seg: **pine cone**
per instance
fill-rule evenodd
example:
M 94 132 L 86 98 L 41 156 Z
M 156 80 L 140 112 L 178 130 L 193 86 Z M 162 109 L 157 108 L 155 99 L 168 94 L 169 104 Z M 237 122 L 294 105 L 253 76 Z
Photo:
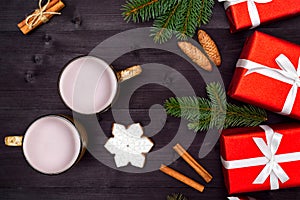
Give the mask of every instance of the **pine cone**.
M 215 64 L 216 66 L 220 66 L 221 64 L 221 57 L 218 49 L 215 43 L 212 39 L 205 31 L 201 30 L 199 30 L 198 33 L 198 40 L 209 57 Z
M 203 52 L 202 54 L 202 51 L 192 44 L 188 42 L 178 42 L 178 45 L 179 47 L 192 61 L 205 70 L 210 72 L 211 70 L 212 72 L 212 66 L 209 60 Z

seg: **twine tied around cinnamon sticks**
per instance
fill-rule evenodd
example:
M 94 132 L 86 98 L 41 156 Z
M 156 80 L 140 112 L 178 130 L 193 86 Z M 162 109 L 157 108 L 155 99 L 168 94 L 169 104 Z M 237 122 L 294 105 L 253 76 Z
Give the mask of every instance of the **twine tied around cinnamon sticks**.
M 52 12 L 46 11 L 47 8 L 50 2 L 50 0 L 47 0 L 47 2 L 43 7 L 42 5 L 42 1 L 44 0 L 39 0 L 39 8 L 35 10 L 35 12 L 27 17 L 25 21 L 26 25 L 31 29 L 39 23 L 39 21 L 45 23 L 49 21 L 49 19 L 46 15 L 46 14 L 53 15 L 59 15 L 62 13 L 58 12 Z
M 19 29 L 21 30 L 24 35 L 25 33 L 25 35 L 39 26 L 45 23 L 51 18 L 55 15 L 59 15 L 62 13 L 58 12 L 65 7 L 65 4 L 60 0 L 47 0 L 47 3 L 44 5 L 42 5 L 43 0 L 39 0 L 39 8 L 37 9 L 27 17 L 19 23 L 18 24 Z

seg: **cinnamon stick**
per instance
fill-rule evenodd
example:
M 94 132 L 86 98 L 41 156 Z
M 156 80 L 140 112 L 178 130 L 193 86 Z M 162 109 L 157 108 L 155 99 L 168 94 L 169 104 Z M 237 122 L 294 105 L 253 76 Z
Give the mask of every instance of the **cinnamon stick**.
M 46 11 L 52 7 L 56 4 L 59 3 L 57 2 L 61 0 L 54 0 L 50 1 L 51 2 L 47 5 L 46 10 Z M 18 26 L 20 28 L 21 28 L 26 25 L 26 19 L 25 19 L 19 23 Z M 32 13 L 30 14 L 33 14 L 37 13 L 37 10 L 36 10 Z M 29 22 L 33 21 L 31 20 L 33 19 L 29 20 Z
M 45 12 L 57 12 L 61 10 L 65 7 L 65 4 L 60 0 L 53 0 L 51 1 L 50 1 L 46 8 Z M 27 34 L 31 31 L 35 29 L 37 27 L 43 24 L 44 22 L 40 20 L 36 25 L 31 28 L 27 25 L 26 24 L 26 19 L 25 19 L 19 23 L 18 26 L 22 33 L 26 35 Z M 51 19 L 53 16 L 53 14 L 44 14 L 44 15 L 47 19 Z M 30 15 L 38 13 L 38 10 L 35 10 L 34 12 L 30 14 Z M 28 22 L 29 23 L 33 20 L 31 19 L 29 19 Z
M 160 168 L 160 172 L 161 171 L 166 174 L 174 178 L 195 189 L 201 192 L 203 192 L 204 188 L 204 186 L 191 179 L 180 173 L 162 164 Z
M 208 184 L 211 181 L 213 177 L 190 155 L 180 144 L 178 144 L 173 147 L 173 149 L 191 166 Z

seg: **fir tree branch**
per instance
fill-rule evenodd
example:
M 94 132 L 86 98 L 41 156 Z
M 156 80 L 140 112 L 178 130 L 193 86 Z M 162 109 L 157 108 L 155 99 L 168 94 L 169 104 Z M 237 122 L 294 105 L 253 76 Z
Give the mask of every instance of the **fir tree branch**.
M 254 106 L 249 105 L 247 106 L 244 105 L 240 107 L 236 105 L 228 103 L 230 104 L 226 105 L 228 106 L 228 110 L 226 114 L 226 124 L 225 122 L 226 127 L 233 126 L 257 126 L 262 122 L 267 120 L 266 113 L 263 109 L 260 109 Z M 239 118 L 243 118 L 244 120 L 242 121 L 238 120 Z M 256 115 L 251 114 L 253 113 L 256 113 Z
M 180 17 L 177 21 L 176 26 L 174 30 L 177 31 L 177 35 L 176 33 L 177 38 L 182 39 L 186 39 L 187 36 L 192 37 L 194 34 L 198 24 L 197 25 L 198 13 L 200 6 L 199 6 L 201 2 L 200 0 L 185 0 L 189 2 L 186 2 L 182 3 L 181 6 L 180 13 Z
M 214 5 L 214 1 L 212 0 L 201 0 L 202 2 L 200 9 L 200 12 L 198 18 L 198 24 L 199 28 L 202 24 L 207 24 L 211 18 L 212 14 L 212 10 Z
M 155 9 L 156 4 L 160 3 L 158 2 L 164 0 L 128 0 L 124 6 L 123 4 L 123 9 L 121 9 L 125 11 L 122 14 L 126 21 L 134 20 L 132 21 L 137 22 L 138 22 L 140 18 L 143 21 L 147 21 L 151 18 L 155 18 L 155 17 L 159 16 L 160 13 L 156 12 L 157 10 L 157 8 Z
M 207 117 L 200 119 L 197 121 L 192 121 L 187 124 L 189 125 L 187 125 L 189 129 L 194 131 L 195 132 L 208 130 L 210 127 L 211 118 L 212 117 L 208 116 Z
M 211 102 L 211 117 L 210 126 L 219 128 L 220 129 L 224 128 L 223 127 L 226 115 L 226 95 L 224 90 L 221 85 L 221 84 L 213 82 L 209 84 L 208 84 L 206 88 L 208 95 L 209 98 Z
M 167 200 L 187 200 L 189 199 L 182 194 L 172 194 L 167 196 Z
M 222 87 L 221 84 L 215 82 L 211 82 L 213 83 L 208 84 L 206 88 L 208 95 L 208 96 L 211 101 L 213 106 L 216 106 L 220 112 L 225 112 L 226 110 L 226 96 L 225 92 Z
M 211 109 L 210 101 L 208 99 L 197 97 L 180 97 L 182 98 L 171 97 L 165 102 L 164 106 L 168 114 L 175 117 L 182 117 L 186 119 L 191 121 L 195 121 L 202 118 L 205 118 L 206 115 L 210 117 Z
M 185 12 L 182 12 L 182 19 L 180 20 L 178 20 L 177 27 L 180 29 L 177 29 L 178 32 L 177 37 L 181 39 L 186 39 L 188 32 L 187 28 L 191 21 L 189 18 L 190 18 L 191 12 L 193 5 L 193 0 L 188 0 L 189 2 L 183 4 Z M 190 24 L 194 27 L 191 28 L 197 28 L 193 25 L 195 24 Z M 179 28 L 180 26 L 181 28 Z
M 224 91 L 219 83 L 211 83 L 207 85 L 207 90 L 209 99 L 198 97 L 180 97 L 182 98 L 174 97 L 170 98 L 166 101 L 164 106 L 168 114 L 175 117 L 181 117 L 186 119 L 190 122 L 188 125 L 189 129 L 196 131 L 202 131 L 207 130 L 211 127 L 215 127 L 219 129 L 224 128 L 240 126 L 256 126 L 263 122 L 267 120 L 266 112 L 262 109 L 249 105 L 238 106 L 230 103 L 226 103 L 226 95 Z
M 195 33 L 197 27 L 200 27 L 201 24 L 205 24 L 209 21 L 212 14 L 212 9 L 214 4 L 214 0 L 127 0 L 126 4 L 123 7 L 123 16 L 126 21 L 132 21 L 136 22 L 143 21 L 141 22 L 147 21 L 150 19 L 155 19 L 151 33 L 151 36 L 153 36 L 155 42 L 163 43 L 170 39 L 174 34 L 180 39 L 186 39 L 186 37 L 192 37 Z
M 169 13 L 170 14 L 167 14 L 157 18 L 158 19 L 154 21 L 153 28 L 151 31 L 150 37 L 151 36 L 153 36 L 154 42 L 164 43 L 165 42 L 172 37 L 173 33 L 173 30 L 175 26 L 174 21 L 176 21 L 177 17 L 176 12 L 181 4 L 181 1 L 178 1 L 176 5 L 173 7 Z

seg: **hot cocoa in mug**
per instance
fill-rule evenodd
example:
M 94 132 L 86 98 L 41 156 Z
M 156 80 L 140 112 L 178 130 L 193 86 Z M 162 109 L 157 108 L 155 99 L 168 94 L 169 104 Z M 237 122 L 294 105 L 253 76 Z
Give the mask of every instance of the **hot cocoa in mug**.
M 80 124 L 76 123 L 76 127 L 74 121 L 64 116 L 52 115 L 47 115 L 36 120 L 30 125 L 23 136 L 11 136 L 5 137 L 5 144 L 8 146 L 22 146 L 24 156 L 30 166 L 34 169 L 45 174 L 59 174 L 69 169 L 77 162 L 78 162 L 85 152 L 87 143 L 87 136 L 85 130 Z
M 95 114 L 106 110 L 111 105 L 118 93 L 118 83 L 131 78 L 141 73 L 142 70 L 140 66 L 134 66 L 119 72 L 115 72 L 114 69 L 101 59 L 93 56 L 82 56 L 74 59 L 68 63 L 62 72 L 59 78 L 59 92 L 63 101 L 69 108 L 78 113 L 85 114 Z

